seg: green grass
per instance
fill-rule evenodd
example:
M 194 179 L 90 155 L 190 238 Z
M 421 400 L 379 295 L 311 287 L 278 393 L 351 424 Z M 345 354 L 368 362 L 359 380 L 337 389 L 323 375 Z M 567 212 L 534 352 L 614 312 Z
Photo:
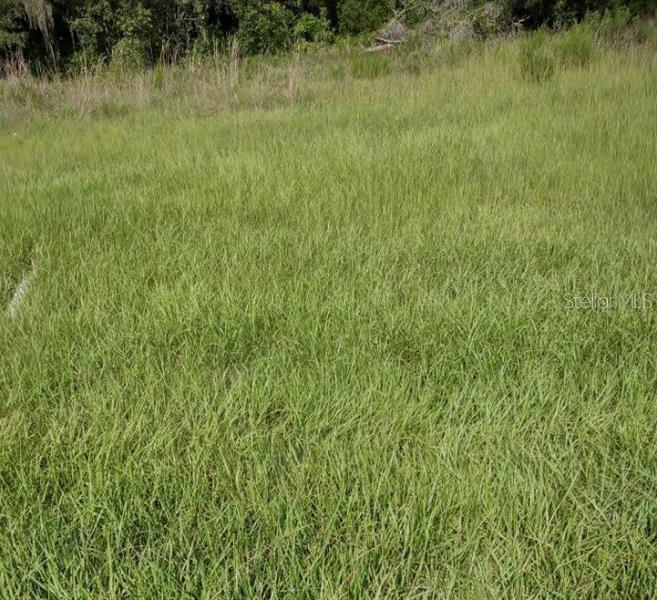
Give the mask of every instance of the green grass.
M 514 42 L 471 53 L 457 64 L 427 61 L 418 74 L 392 73 L 378 78 L 302 79 L 296 98 L 202 110 L 196 99 L 156 98 L 116 113 L 42 111 L 5 116 L 0 144 L 0 310 L 8 304 L 22 276 L 31 272 L 31 282 L 15 318 L 0 313 L 0 595 L 4 598 L 647 598 L 657 594 L 657 169 L 657 62 L 648 49 L 604 50 L 588 68 L 560 68 L 550 82 L 535 83 L 519 76 Z M 654 307 L 569 308 L 573 298 L 651 293 Z

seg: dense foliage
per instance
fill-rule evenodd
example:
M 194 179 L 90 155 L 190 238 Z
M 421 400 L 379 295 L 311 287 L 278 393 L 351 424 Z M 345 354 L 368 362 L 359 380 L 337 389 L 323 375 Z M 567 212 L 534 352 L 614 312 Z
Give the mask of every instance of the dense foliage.
M 275 52 L 298 42 L 330 42 L 336 33 L 356 35 L 377 29 L 395 13 L 413 7 L 420 9 L 452 4 L 439 0 L 0 0 L 0 58 L 18 54 L 31 61 L 61 67 L 73 67 L 105 60 L 119 60 L 130 63 L 153 63 L 159 60 L 174 60 L 191 52 L 204 52 L 225 45 L 230 37 L 238 32 L 242 51 L 248 53 Z M 500 4 L 510 20 L 521 21 L 531 27 L 581 19 L 588 11 L 624 8 L 633 14 L 650 10 L 657 0 L 500 0 Z M 460 5 L 473 9 L 482 4 L 485 0 L 470 0 Z

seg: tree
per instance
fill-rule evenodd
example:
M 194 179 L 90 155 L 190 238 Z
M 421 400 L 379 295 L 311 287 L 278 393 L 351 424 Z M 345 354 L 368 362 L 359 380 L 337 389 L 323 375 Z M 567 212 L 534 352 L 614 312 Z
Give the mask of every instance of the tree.
M 19 17 L 17 3 L 13 0 L 0 0 L 0 55 L 5 57 L 16 51 L 20 50 L 25 45 L 25 32 L 21 25 Z

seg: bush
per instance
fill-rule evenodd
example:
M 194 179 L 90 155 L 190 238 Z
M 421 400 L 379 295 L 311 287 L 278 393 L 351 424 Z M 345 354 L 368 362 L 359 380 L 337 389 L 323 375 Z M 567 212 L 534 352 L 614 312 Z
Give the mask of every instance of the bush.
M 279 2 L 274 2 L 267 4 L 249 4 L 243 7 L 238 11 L 239 25 L 239 34 L 240 45 L 248 54 L 271 53 L 283 50 L 290 45 L 294 20 L 294 14 Z
M 326 16 L 326 12 L 323 10 L 319 17 L 309 13 L 303 13 L 299 18 L 294 28 L 294 35 L 297 41 L 311 43 L 332 43 L 334 36 L 330 24 Z
M 358 34 L 372 31 L 382 26 L 393 14 L 391 0 L 343 0 L 339 8 L 339 19 L 340 29 L 343 33 Z
M 128 37 L 120 40 L 116 43 L 112 49 L 111 62 L 112 67 L 129 70 L 139 68 L 145 66 L 147 54 L 145 42 L 139 39 Z
M 537 32 L 524 40 L 521 44 L 519 58 L 520 72 L 522 76 L 533 81 L 540 82 L 547 81 L 553 77 L 555 69 L 555 60 L 546 43 L 546 37 L 544 32 Z
M 594 45 L 593 38 L 588 28 L 583 25 L 576 25 L 571 28 L 556 38 L 555 43 L 555 52 L 558 59 L 562 65 L 583 67 L 587 66 L 591 63 L 594 52 Z

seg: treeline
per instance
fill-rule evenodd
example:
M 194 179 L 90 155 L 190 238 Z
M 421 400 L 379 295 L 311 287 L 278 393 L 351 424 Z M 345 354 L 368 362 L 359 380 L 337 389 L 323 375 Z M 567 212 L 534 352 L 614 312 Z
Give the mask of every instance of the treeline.
M 431 4 L 434 10 L 440 0 L 93 0 L 0 0 L 0 60 L 19 55 L 29 63 L 63 69 L 95 64 L 100 61 L 119 60 L 134 64 L 154 63 L 160 60 L 174 61 L 190 53 L 203 53 L 225 48 L 231 39 L 238 38 L 240 51 L 244 53 L 276 52 L 297 43 L 331 43 L 337 34 L 356 35 L 375 30 L 396 14 L 422 14 L 422 7 Z M 636 15 L 653 9 L 657 0 L 500 0 L 499 4 L 511 20 L 531 27 L 578 20 L 588 12 L 622 8 Z M 466 0 L 462 4 L 475 8 L 485 0 Z

